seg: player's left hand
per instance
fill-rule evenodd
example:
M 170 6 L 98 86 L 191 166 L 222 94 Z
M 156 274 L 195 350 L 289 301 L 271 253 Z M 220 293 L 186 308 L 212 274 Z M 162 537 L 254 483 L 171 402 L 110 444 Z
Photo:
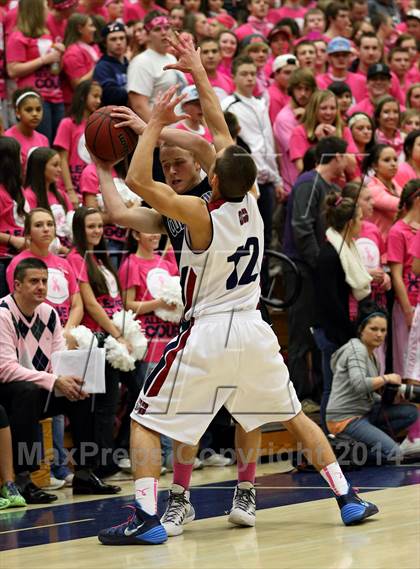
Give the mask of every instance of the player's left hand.
M 153 108 L 152 114 L 149 122 L 156 121 L 163 126 L 167 126 L 190 117 L 188 114 L 176 115 L 175 110 L 176 106 L 185 98 L 185 95 L 175 96 L 177 88 L 178 87 L 174 86 L 158 97 Z
M 200 56 L 200 48 L 195 49 L 192 37 L 181 35 L 175 32 L 175 39 L 169 38 L 170 44 L 178 60 L 175 64 L 169 64 L 164 67 L 164 70 L 174 69 L 179 71 L 192 73 L 192 72 L 203 68 Z

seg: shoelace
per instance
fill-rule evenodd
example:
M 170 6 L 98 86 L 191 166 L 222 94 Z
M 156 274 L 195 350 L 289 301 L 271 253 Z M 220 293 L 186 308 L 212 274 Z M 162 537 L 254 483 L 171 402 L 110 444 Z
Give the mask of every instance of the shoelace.
M 244 511 L 247 512 L 250 507 L 256 505 L 254 493 L 250 490 L 246 490 L 238 488 L 237 493 L 235 499 L 235 506 Z
M 128 525 L 129 525 L 133 522 L 136 517 L 136 509 L 134 506 L 128 505 L 126 506 L 123 507 L 126 508 L 133 511 L 132 512 L 132 513 L 126 521 L 120 524 L 113 526 L 111 526 L 113 530 L 114 529 Z
M 15 483 L 10 482 L 5 485 L 10 495 L 16 496 L 20 496 L 20 493 Z
M 177 517 L 181 517 L 183 513 L 184 508 L 188 503 L 188 501 L 183 494 L 175 494 L 171 493 L 168 502 L 168 508 L 165 514 L 165 522 L 173 522 L 177 521 Z

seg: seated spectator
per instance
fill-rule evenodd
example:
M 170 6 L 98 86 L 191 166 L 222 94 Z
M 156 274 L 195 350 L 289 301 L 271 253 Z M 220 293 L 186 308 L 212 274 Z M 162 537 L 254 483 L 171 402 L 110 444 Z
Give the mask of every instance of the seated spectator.
M 392 96 L 383 96 L 377 103 L 375 107 L 374 116 L 375 124 L 376 128 L 375 133 L 375 139 L 378 144 L 385 144 L 391 146 L 395 151 L 399 160 L 402 154 L 403 148 L 403 137 L 400 128 L 401 113 L 399 104 Z
M 416 83 L 411 86 L 407 92 L 406 101 L 406 107 L 409 109 L 415 109 L 419 111 L 420 111 L 420 83 Z
M 280 155 L 280 172 L 283 180 L 286 197 L 290 192 L 292 187 L 298 176 L 298 171 L 295 164 L 290 158 L 289 149 L 290 138 L 295 127 L 297 127 L 316 88 L 315 78 L 309 69 L 297 69 L 292 74 L 289 81 L 288 90 L 290 100 L 278 114 L 273 125 L 273 131 Z
M 30 153 L 34 148 L 41 147 L 49 147 L 49 141 L 47 137 L 36 130 L 39 126 L 42 120 L 43 112 L 43 106 L 42 99 L 38 92 L 29 87 L 16 90 L 13 94 L 12 99 L 18 123 L 7 130 L 4 135 L 14 138 L 19 142 L 21 149 L 21 159 L 22 171 L 25 172 L 27 159 Z
M 354 328 L 350 318 L 350 298 L 353 297 L 358 303 L 369 297 L 371 290 L 370 283 L 372 279 L 364 266 L 354 242 L 355 237 L 359 235 L 361 227 L 362 211 L 351 198 L 342 198 L 339 193 L 332 192 L 326 197 L 325 206 L 325 215 L 328 228 L 326 232 L 326 242 L 321 245 L 317 262 L 315 287 L 317 295 L 317 319 L 318 325 L 314 331 L 315 340 L 322 354 L 323 380 L 323 392 L 321 404 L 321 419 L 326 429 L 325 415 L 332 382 L 332 374 L 330 364 L 331 356 L 338 348 L 346 343 L 354 334 Z
M 94 70 L 93 79 L 100 84 L 102 91 L 102 105 L 105 106 L 109 105 L 124 106 L 128 105 L 127 79 L 128 61 L 125 55 L 127 48 L 127 37 L 124 24 L 118 23 L 109 24 L 103 29 L 101 33 L 104 40 L 105 53 L 97 63 Z
M 398 159 L 395 151 L 390 145 L 375 145 L 363 163 L 363 171 L 368 172 L 372 169 L 373 174 L 367 184 L 372 193 L 374 209 L 372 214 L 371 221 L 376 224 L 380 231 L 383 239 L 386 240 L 396 214 L 402 189 L 395 179 L 398 168 Z
M 269 86 L 268 91 L 270 104 L 269 108 L 270 120 L 273 125 L 278 114 L 289 101 L 290 97 L 287 91 L 290 78 L 294 70 L 298 69 L 296 57 L 291 54 L 286 54 L 275 57 L 277 58 L 273 61 L 272 72 L 274 80 L 273 84 Z
M 99 84 L 91 80 L 87 80 L 78 85 L 74 94 L 68 117 L 61 121 L 54 143 L 60 155 L 63 179 L 66 193 L 73 206 L 78 206 L 80 197 L 80 178 L 83 170 L 90 161 L 90 158 L 84 143 L 84 133 L 86 124 L 88 117 L 101 105 L 102 90 Z
M 67 254 L 69 251 L 68 247 L 71 243 L 70 236 L 70 231 L 66 214 L 74 209 L 67 195 L 59 190 L 58 186 L 61 180 L 61 161 L 58 152 L 49 148 L 37 148 L 32 153 L 29 159 L 25 180 L 24 188 L 24 195 L 31 209 L 39 207 L 47 209 L 53 214 L 55 222 L 55 232 L 60 242 L 54 242 L 54 247 L 57 253 L 63 254 Z
M 3 406 L 0 404 L 0 447 L 2 451 L 0 458 L 0 510 L 7 508 L 26 506 L 26 502 L 15 483 L 14 480 L 12 440 L 11 432 L 7 415 Z
M 389 384 L 395 387 L 401 386 L 401 377 L 395 373 L 380 375 L 377 362 L 374 356 L 374 350 L 382 344 L 385 339 L 387 331 L 387 316 L 383 309 L 373 306 L 361 311 L 357 325 L 357 335 L 336 351 L 331 360 L 331 365 L 333 372 L 333 381 L 327 409 L 327 423 L 329 431 L 336 435 L 341 433 L 367 445 L 370 456 L 376 460 L 382 458 L 388 461 L 393 461 L 400 458 L 405 454 L 392 436 L 413 424 L 418 419 L 418 411 L 414 405 L 407 403 L 384 404 L 378 391 Z M 404 440 L 401 447 L 407 446 Z M 420 444 L 416 445 L 420 451 Z
M 25 213 L 29 212 L 29 205 L 25 199 L 22 187 L 22 174 L 20 162 L 20 144 L 13 138 L 4 136 L 0 138 L 0 201 L 1 205 L 0 212 L 0 257 L 9 254 L 13 254 L 25 248 L 25 240 L 23 236 L 24 218 Z
M 98 46 L 94 44 L 96 28 L 91 17 L 87 14 L 75 13 L 69 19 L 64 39 L 64 45 L 67 47 L 63 57 L 63 73 L 65 80 L 63 87 L 64 97 L 64 101 L 67 107 L 71 104 L 72 98 L 76 88 L 81 82 L 92 79 L 95 66 L 100 57 L 100 52 Z
M 296 127 L 293 131 L 290 140 L 289 150 L 290 160 L 295 161 L 298 171 L 302 171 L 303 163 L 303 157 L 306 151 L 324 137 L 331 136 L 343 137 L 348 144 L 348 152 L 353 153 L 357 152 L 349 129 L 343 125 L 338 108 L 337 100 L 334 94 L 328 90 L 318 90 L 313 94 L 302 118 L 302 124 Z M 355 164 L 354 158 L 354 167 L 347 163 L 347 168 L 353 171 Z
M 411 180 L 404 186 L 398 207 L 397 220 L 389 231 L 387 247 L 387 261 L 390 267 L 393 286 L 395 293 L 395 300 L 392 313 L 393 331 L 393 366 L 395 371 L 401 375 L 404 374 L 409 332 L 412 325 L 420 284 L 420 278 L 413 273 L 412 268 L 413 257 L 410 252 L 412 243 L 420 227 L 420 178 Z
M 47 292 L 48 270 L 42 259 L 23 259 L 15 268 L 13 294 L 2 299 L 0 306 L 0 332 L 2 349 L 0 353 L 0 398 L 10 420 L 13 444 L 14 469 L 16 474 L 16 483 L 27 503 L 50 503 L 58 497 L 44 492 L 31 482 L 29 473 L 38 470 L 39 452 L 34 452 L 38 438 L 38 420 L 64 413 L 69 417 L 73 440 L 76 449 L 75 462 L 75 475 L 73 481 L 73 494 L 107 494 L 119 491 L 118 487 L 106 485 L 92 473 L 96 458 L 87 455 L 82 449 L 93 441 L 93 416 L 88 394 L 83 391 L 83 379 L 75 376 L 57 376 L 51 372 L 51 356 L 53 352 L 64 350 L 65 346 L 59 319 L 54 309 L 44 302 Z M 24 445 L 28 452 L 18 454 L 18 445 Z M 56 397 L 55 390 L 59 390 L 64 397 Z
M 407 182 L 415 178 L 420 178 L 420 128 L 408 134 L 404 142 L 404 147 L 405 161 L 401 162 L 398 167 L 398 171 L 395 177 L 395 181 L 399 184 L 400 187 L 404 187 Z
M 412 131 L 420 129 L 420 111 L 413 109 L 408 109 L 401 114 L 401 129 L 403 137 L 407 135 Z
M 249 11 L 249 15 L 247 19 L 247 23 L 244 24 L 235 29 L 235 33 L 240 42 L 247 36 L 253 34 L 262 34 L 265 38 L 273 27 L 273 24 L 269 22 L 267 17 L 269 8 L 269 4 L 268 0 L 247 0 L 246 4 Z
M 59 124 L 64 115 L 63 94 L 60 79 L 60 64 L 65 48 L 63 44 L 55 40 L 48 31 L 46 21 L 47 13 L 44 0 L 22 0 L 19 4 L 17 27 L 8 37 L 6 53 L 7 71 L 10 78 L 16 80 L 18 88 L 29 87 L 35 87 L 42 97 L 43 105 L 43 115 L 38 130 L 47 137 L 50 143 L 52 143 Z

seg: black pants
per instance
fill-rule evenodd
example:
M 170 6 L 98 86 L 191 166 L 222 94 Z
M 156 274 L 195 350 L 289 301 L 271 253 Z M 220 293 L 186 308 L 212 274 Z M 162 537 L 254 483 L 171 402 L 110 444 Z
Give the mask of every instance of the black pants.
M 17 474 L 26 471 L 32 472 L 38 470 L 42 453 L 39 438 L 38 420 L 62 414 L 66 415 L 69 419 L 75 450 L 72 458 L 78 468 L 92 467 L 96 465 L 97 453 L 92 446 L 94 415 L 91 409 L 91 399 L 75 402 L 71 402 L 64 397 L 58 397 L 44 389 L 37 387 L 33 382 L 17 381 L 6 383 L 0 383 L 0 401 L 8 416 L 12 434 L 14 469 Z
M 268 183 L 266 184 L 259 184 L 260 196 L 258 200 L 258 205 L 260 213 L 264 223 L 264 251 L 270 248 L 272 236 L 272 221 L 275 205 L 275 192 L 273 183 Z M 264 256 L 261 271 L 261 288 L 263 296 L 267 295 L 269 284 L 268 262 Z

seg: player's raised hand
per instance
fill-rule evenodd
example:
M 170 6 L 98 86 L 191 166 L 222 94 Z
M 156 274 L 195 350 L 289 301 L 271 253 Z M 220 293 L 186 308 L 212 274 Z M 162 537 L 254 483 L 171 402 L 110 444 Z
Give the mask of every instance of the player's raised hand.
M 187 118 L 190 118 L 188 114 L 176 115 L 175 110 L 176 106 L 185 98 L 185 95 L 175 96 L 177 87 L 173 86 L 167 91 L 159 96 L 158 97 L 154 105 L 150 121 L 157 121 L 160 125 L 166 126 Z
M 120 120 L 120 122 L 114 126 L 116 128 L 130 127 L 138 136 L 142 135 L 146 124 L 132 109 L 124 106 L 114 107 L 112 114 L 111 112 L 111 117 Z
M 164 67 L 165 70 L 174 69 L 184 72 L 188 72 L 192 73 L 194 70 L 203 69 L 200 56 L 200 48 L 195 49 L 192 37 L 184 37 L 175 31 L 174 38 L 169 38 L 170 43 L 178 60 L 175 64 L 169 64 Z

